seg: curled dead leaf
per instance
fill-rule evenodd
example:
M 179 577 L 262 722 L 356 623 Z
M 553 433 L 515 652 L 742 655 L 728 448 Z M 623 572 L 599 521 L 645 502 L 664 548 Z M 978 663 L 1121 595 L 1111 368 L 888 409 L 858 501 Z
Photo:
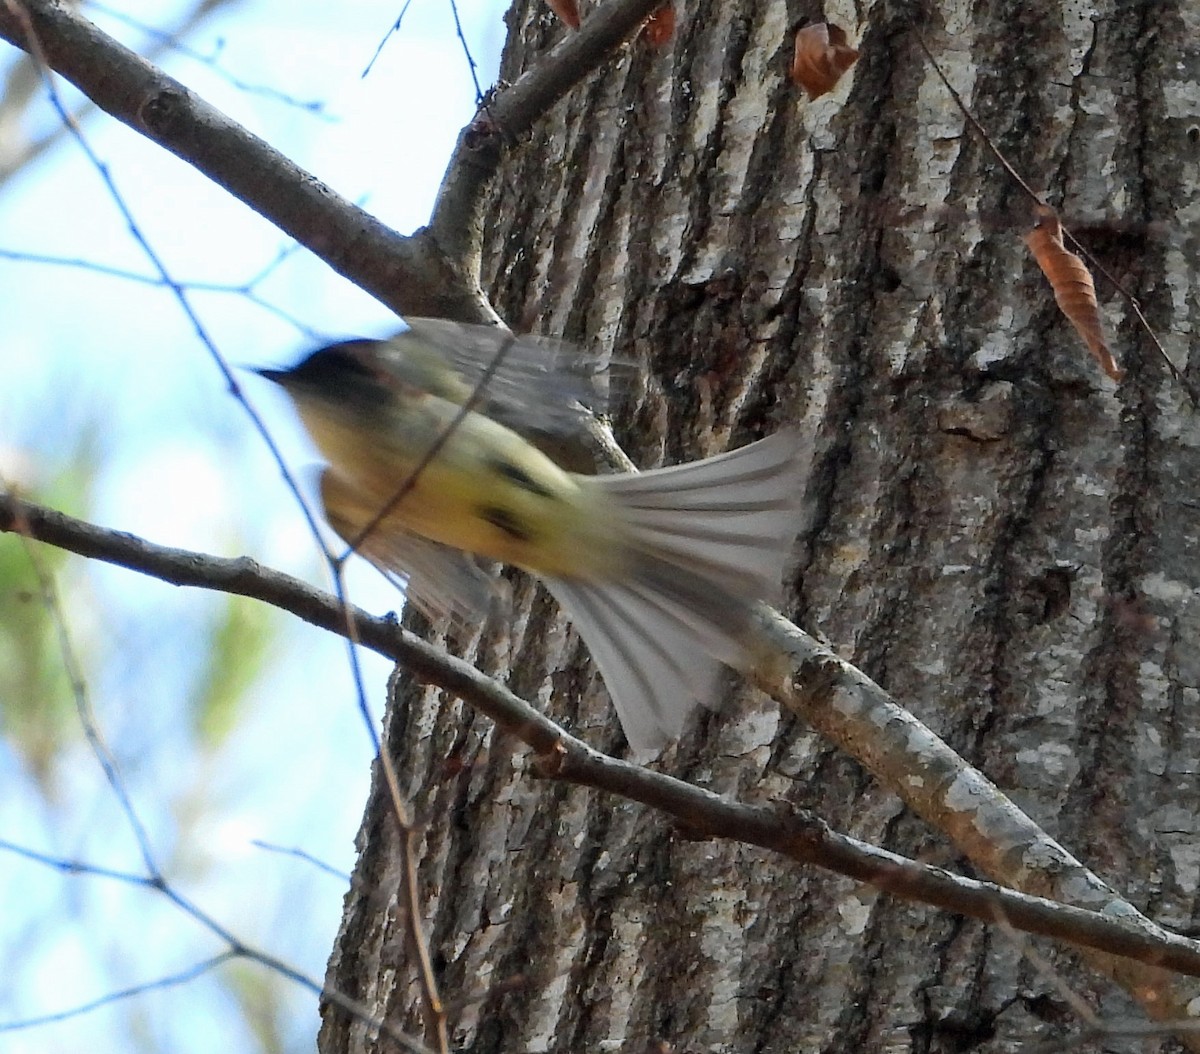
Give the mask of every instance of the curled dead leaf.
M 836 24 L 821 22 L 802 27 L 796 34 L 793 61 L 790 73 L 792 81 L 805 89 L 810 99 L 815 99 L 831 91 L 840 78 L 857 60 L 860 52 L 848 44 L 846 32 Z
M 665 3 L 646 19 L 641 31 L 641 36 L 651 48 L 658 49 L 669 43 L 675 33 L 676 15 L 673 3 Z
M 546 0 L 547 4 L 557 17 L 569 27 L 574 30 L 580 30 L 581 20 L 577 0 Z
M 1118 383 L 1123 377 L 1123 372 L 1115 360 L 1104 338 L 1100 313 L 1092 276 L 1080 256 L 1066 249 L 1063 240 L 1061 223 L 1056 213 L 1047 206 L 1039 205 L 1037 209 L 1037 225 L 1023 239 L 1053 289 L 1057 305 L 1086 343 L 1092 355 L 1107 375 Z

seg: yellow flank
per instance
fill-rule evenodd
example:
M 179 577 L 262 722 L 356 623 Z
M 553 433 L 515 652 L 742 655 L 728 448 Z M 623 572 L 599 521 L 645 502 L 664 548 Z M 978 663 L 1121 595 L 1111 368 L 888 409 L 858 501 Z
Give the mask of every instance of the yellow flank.
M 716 705 L 721 693 L 720 664 L 743 668 L 761 659 L 755 602 L 776 597 L 801 507 L 806 447 L 792 430 L 701 461 L 626 475 L 595 477 L 569 473 L 521 435 L 571 435 L 578 424 L 576 399 L 583 398 L 569 348 L 495 329 L 426 319 L 388 341 L 346 340 L 321 348 L 290 369 L 258 371 L 285 388 L 328 464 L 321 478 L 326 517 L 337 532 L 385 572 L 404 574 L 408 593 L 429 614 L 463 620 L 488 619 L 495 591 L 492 579 L 467 553 L 510 564 L 538 574 L 586 643 L 604 678 L 630 743 L 637 749 L 658 747 L 680 733 L 696 704 Z M 479 412 L 462 412 L 476 389 L 486 393 Z
M 627 565 L 628 549 L 618 507 L 590 479 L 566 472 L 511 429 L 472 411 L 451 431 L 449 427 L 462 407 L 437 396 L 408 394 L 388 407 L 386 427 L 364 427 L 365 421 L 344 417 L 335 403 L 295 393 L 302 420 L 322 452 L 357 493 L 361 508 L 390 509 L 375 530 L 399 527 L 438 542 L 548 576 L 596 581 L 618 578 Z M 394 500 L 426 454 L 444 436 L 448 437 L 399 499 Z M 358 521 L 343 510 L 343 519 Z M 365 527 L 374 514 L 358 526 Z

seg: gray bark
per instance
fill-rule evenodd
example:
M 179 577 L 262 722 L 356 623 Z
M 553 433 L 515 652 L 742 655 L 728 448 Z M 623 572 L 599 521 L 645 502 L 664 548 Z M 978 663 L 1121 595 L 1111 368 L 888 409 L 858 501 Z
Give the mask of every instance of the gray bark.
M 967 125 L 918 49 L 916 27 L 1001 149 L 1140 302 L 1181 368 L 1196 321 L 1194 219 L 1200 195 L 1200 9 L 1186 0 L 1021 3 L 825 4 L 824 15 L 859 41 L 863 56 L 834 93 L 811 103 L 786 79 L 794 22 L 820 16 L 813 4 L 683 3 L 674 45 L 657 52 L 637 43 L 561 105 L 503 165 L 493 193 L 485 281 L 500 314 L 645 364 L 650 382 L 619 408 L 615 431 L 639 465 L 693 459 L 797 422 L 817 438 L 814 467 L 788 595 L 791 616 L 873 677 L 1004 789 L 1043 826 L 1150 917 L 1184 931 L 1194 927 L 1200 874 L 1197 550 L 1198 417 L 1116 295 L 1098 279 L 1106 329 L 1128 376 L 1119 388 L 1102 375 L 1059 310 L 1019 237 L 1030 207 Z M 472 1051 L 1018 1051 L 1081 1033 L 1055 982 L 1066 981 L 1111 1023 L 1145 1019 L 1121 990 L 1078 966 L 1074 952 L 1036 941 L 1051 970 L 1035 968 L 1002 930 L 880 897 L 848 880 L 777 861 L 758 849 L 689 840 L 643 807 L 530 777 L 528 752 L 455 701 L 398 677 L 386 738 L 425 829 L 420 876 L 443 996 L 474 1000 L 451 1013 L 455 1046 Z M 723 713 L 704 718 L 658 765 L 720 793 L 809 806 L 842 831 L 954 867 L 954 851 L 851 760 L 744 686 Z M 397 902 L 396 834 L 378 789 L 363 821 L 361 858 L 328 982 L 415 1033 L 420 1021 Z M 512 632 L 478 647 L 478 661 L 599 748 L 621 741 L 602 685 L 546 595 L 518 578 Z M 535 3 L 514 14 L 504 75 L 512 80 L 562 29 Z M 389 1049 L 328 1009 L 321 1047 L 326 1053 Z M 1170 1049 L 1162 1037 L 1104 1039 L 1104 1050 Z

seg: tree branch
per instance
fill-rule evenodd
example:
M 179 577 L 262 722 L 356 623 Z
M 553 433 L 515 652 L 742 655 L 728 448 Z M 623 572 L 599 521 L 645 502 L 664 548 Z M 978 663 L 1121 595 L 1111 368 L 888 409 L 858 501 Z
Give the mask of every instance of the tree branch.
M 20 2 L 50 65 L 108 112 L 193 165 L 286 231 L 338 271 L 398 312 L 485 321 L 495 318 L 463 266 L 448 259 L 428 230 L 405 239 L 337 195 L 293 163 L 55 0 L 15 0 L 0 4 L 0 37 L 26 49 L 25 29 L 11 8 Z M 999 791 L 862 674 L 773 612 L 763 615 L 772 641 L 787 662 L 766 656 L 755 681 L 782 704 L 798 711 L 832 741 L 858 758 L 917 813 L 942 830 L 986 873 L 1028 892 L 1073 901 L 1125 920 L 1155 942 L 1170 942 L 1172 936 L 1151 922 L 1048 836 Z M 460 694 L 543 753 L 573 741 L 539 714 L 464 663 L 449 659 L 392 624 L 355 612 L 364 643 L 396 658 L 419 676 Z M 262 570 L 250 561 L 196 562 L 212 559 L 176 552 L 167 580 L 259 596 L 286 608 L 293 599 L 300 616 L 341 633 L 344 617 L 332 599 Z M 1196 990 L 1172 984 L 1161 972 L 1095 952 L 1089 961 L 1130 990 L 1156 1019 L 1187 1018 Z M 546 75 L 543 94 L 511 96 L 510 114 L 497 98 L 490 110 L 513 130 L 543 111 L 547 99 L 569 87 L 569 80 Z M 128 559 L 158 560 L 164 551 L 109 532 L 99 532 L 89 554 L 158 574 Z M 443 205 L 459 193 L 460 205 L 478 196 L 481 180 L 473 190 L 445 192 L 438 211 L 439 233 L 453 246 Z M 10 530 L 19 509 L 32 524 L 44 511 L 3 498 Z M 41 524 L 49 533 L 71 534 L 62 519 Z M 563 55 L 583 46 L 580 35 L 561 46 Z M 631 14 L 636 1 L 601 6 Z M 126 538 L 113 550 L 113 538 Z
M 290 235 L 337 271 L 398 313 L 449 317 L 478 322 L 495 319 L 478 290 L 465 289 L 456 271 L 425 236 L 404 237 L 345 199 L 269 145 L 57 0 L 20 0 L 49 65 L 112 116 L 184 160 Z M 7 4 L 0 4 L 0 38 L 26 51 L 31 50 L 22 25 Z
M 1200 944 L 1154 926 L 1132 911 L 1113 912 L 1111 897 L 1105 914 L 954 875 L 832 831 L 824 822 L 801 810 L 740 804 L 666 775 L 596 752 L 482 672 L 402 629 L 392 617 L 379 618 L 353 607 L 349 612 L 358 641 L 401 664 L 419 679 L 453 692 L 535 750 L 542 774 L 638 801 L 674 817 L 691 836 L 726 838 L 765 848 L 802 863 L 816 864 L 900 897 L 988 921 L 1002 919 L 1018 929 L 1100 951 L 1106 959 L 1122 956 L 1146 979 L 1148 967 L 1200 977 Z M 109 530 L 0 492 L 0 531 L 18 533 L 85 556 L 138 571 L 172 584 L 201 587 L 255 598 L 287 611 L 316 626 L 348 637 L 346 615 L 337 599 L 294 578 L 245 559 L 227 559 L 156 545 L 130 534 Z M 825 652 L 823 665 L 840 664 L 843 679 L 856 676 L 861 691 L 883 692 L 852 668 Z M 904 727 L 913 735 L 921 727 L 914 722 Z
M 478 277 L 482 243 L 484 192 L 496 170 L 505 147 L 527 133 L 538 119 L 604 62 L 662 4 L 662 0 L 611 0 L 592 10 L 579 32 L 570 32 L 515 83 L 487 99 L 474 120 L 461 132 L 442 183 L 428 229 L 435 243 L 445 254 L 469 267 L 469 274 Z
M 986 875 L 1025 893 L 1102 912 L 1150 935 L 1172 937 L 1056 842 L 999 789 L 864 674 L 771 609 L 762 606 L 759 615 L 772 647 L 791 661 L 768 655 L 755 671 L 754 683 L 780 704 L 802 715 L 818 732 L 863 763 L 890 790 L 899 796 L 913 811 L 943 833 Z M 1155 1020 L 1197 1020 L 1195 985 L 1175 985 L 1167 974 L 1094 950 L 1086 954 L 1090 964 L 1130 992 Z
M 58 0 L 20 0 L 49 66 L 112 116 L 184 160 L 284 231 L 339 273 L 401 315 L 433 316 L 485 324 L 497 319 L 478 286 L 482 191 L 497 166 L 503 146 L 519 135 L 578 82 L 595 70 L 662 0 L 615 0 L 596 9 L 581 32 L 572 34 L 510 88 L 490 99 L 484 124 L 478 118 L 463 133 L 441 190 L 431 226 L 405 238 L 344 198 L 270 146 Z M 0 4 L 0 38 L 29 52 L 24 26 L 6 4 Z
M 0 187 L 60 142 L 67 133 L 67 127 L 61 124 L 33 140 L 13 136 L 9 142 L 5 137 L 6 130 L 14 132 L 29 99 L 33 97 L 40 80 L 40 71 L 35 60 L 30 56 L 12 67 L 6 82 L 6 89 L 0 99 Z M 199 0 L 174 29 L 158 38 L 147 47 L 147 57 L 152 59 L 171 48 L 229 0 Z M 79 124 L 97 108 L 89 101 L 71 114 L 74 121 Z M 17 98 L 10 98 L 8 90 L 15 84 L 19 85 Z

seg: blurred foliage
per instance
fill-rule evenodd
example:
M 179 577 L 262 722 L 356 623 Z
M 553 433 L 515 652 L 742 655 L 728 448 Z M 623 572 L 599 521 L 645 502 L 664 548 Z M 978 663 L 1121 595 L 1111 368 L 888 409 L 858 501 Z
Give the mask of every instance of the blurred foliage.
M 63 659 L 62 644 L 52 605 L 56 601 L 65 607 L 59 584 L 70 557 L 63 550 L 10 535 L 0 543 L 0 732 L 23 762 L 47 800 L 54 797 L 53 765 L 60 751 L 80 735 L 74 693 Z M 89 428 L 81 434 L 76 455 L 55 479 L 29 493 L 33 500 L 70 512 L 87 506 L 97 467 L 90 453 L 96 449 Z M 81 668 L 87 667 L 82 657 L 76 656 Z
M 279 623 L 276 610 L 263 603 L 240 596 L 228 595 L 223 597 L 219 615 L 209 637 L 204 667 L 198 678 L 191 708 L 193 731 L 199 745 L 210 750 L 219 747 L 235 726 L 240 715 L 240 705 L 251 685 L 266 669 L 266 660 Z
M 284 1054 L 286 1047 L 284 1042 L 281 1016 L 284 1010 L 281 1000 L 281 977 L 253 963 L 242 960 L 233 962 L 221 970 L 221 977 L 227 988 L 237 1001 L 244 1021 L 253 1034 L 259 1050 L 264 1054 Z
M 53 574 L 65 564 L 66 553 L 13 537 L 0 546 L 0 730 L 14 751 L 20 756 L 47 797 L 52 797 L 51 771 L 55 757 L 63 745 L 79 733 L 70 683 L 63 666 L 57 631 L 47 606 L 31 552 L 34 547 L 45 574 Z

